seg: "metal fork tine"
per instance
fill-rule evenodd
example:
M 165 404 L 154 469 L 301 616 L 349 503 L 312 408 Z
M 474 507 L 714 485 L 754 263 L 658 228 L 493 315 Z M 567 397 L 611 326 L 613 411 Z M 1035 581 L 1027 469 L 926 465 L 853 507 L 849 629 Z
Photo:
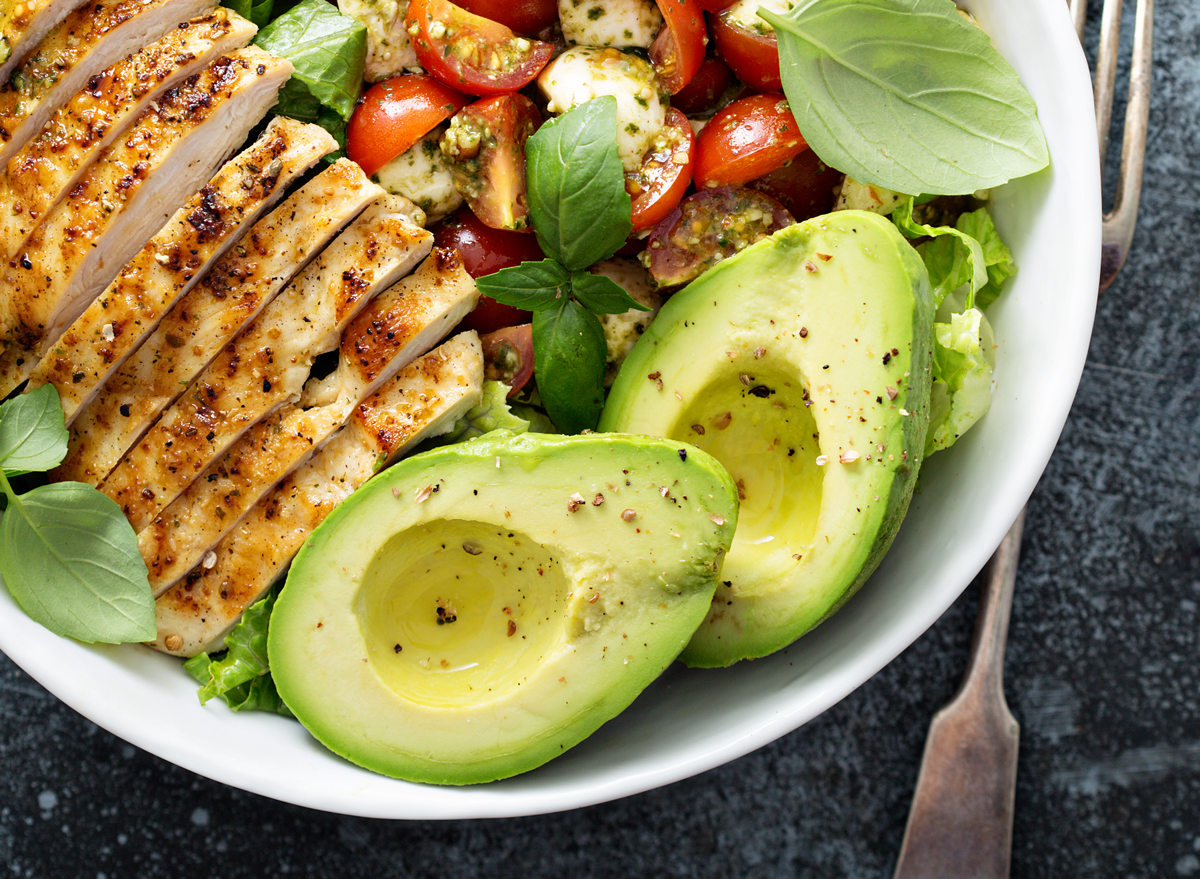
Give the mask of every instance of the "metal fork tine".
M 1153 0 L 1138 0 L 1136 14 L 1129 87 L 1116 192 L 1113 206 L 1103 217 L 1101 267 L 1099 288 L 1102 292 L 1111 284 L 1128 255 L 1135 228 L 1140 198 L 1149 115 L 1149 102 L 1152 78 Z M 1115 71 L 1115 60 L 1118 50 L 1120 0 L 1107 0 L 1104 12 L 1097 76 L 1096 98 L 1101 165 L 1105 159 L 1113 96 L 1111 73 L 1106 86 L 1101 83 L 1101 63 Z M 1116 7 L 1117 12 L 1111 16 L 1109 7 Z M 1100 103 L 1102 96 L 1106 102 L 1102 111 Z
M 1086 18 L 1087 8 L 1087 0 L 1069 0 L 1070 13 L 1073 21 L 1077 36 L 1082 40 Z

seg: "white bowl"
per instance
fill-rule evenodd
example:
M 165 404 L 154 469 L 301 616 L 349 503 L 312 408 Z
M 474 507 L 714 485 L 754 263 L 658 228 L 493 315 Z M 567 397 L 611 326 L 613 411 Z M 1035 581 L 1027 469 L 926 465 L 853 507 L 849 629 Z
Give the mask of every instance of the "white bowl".
M 673 668 L 621 716 L 562 758 L 514 780 L 466 788 L 426 787 L 373 775 L 330 754 L 293 721 L 266 714 L 235 715 L 222 705 L 199 706 L 194 686 L 176 661 L 141 647 L 86 646 L 58 638 L 30 621 L 0 588 L 0 649 L 69 706 L 120 737 L 181 766 L 224 783 L 291 803 L 352 815 L 399 818 L 499 817 L 544 813 L 607 801 L 677 781 L 745 754 L 804 724 L 858 687 L 925 631 L 981 569 L 1034 488 L 1055 446 L 1081 376 L 1094 314 L 1099 266 L 1099 177 L 1096 136 L 1087 67 L 1062 0 L 980 0 L 971 8 L 1034 96 L 1048 138 L 1053 167 L 998 190 L 993 213 L 1020 269 L 990 313 L 997 339 L 996 396 L 989 415 L 953 449 L 931 459 L 900 535 L 875 577 L 836 616 L 789 649 L 768 658 L 713 672 Z

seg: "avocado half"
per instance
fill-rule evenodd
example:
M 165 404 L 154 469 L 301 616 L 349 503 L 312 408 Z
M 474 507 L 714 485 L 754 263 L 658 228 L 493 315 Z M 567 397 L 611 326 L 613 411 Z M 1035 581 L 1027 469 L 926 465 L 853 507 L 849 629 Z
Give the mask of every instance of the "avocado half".
M 534 768 L 575 745 L 624 708 L 675 659 L 709 609 L 720 565 L 736 529 L 737 497 L 730 477 L 712 457 L 688 444 L 644 437 L 516 435 L 502 431 L 403 460 L 354 493 L 315 531 L 294 562 L 270 620 L 268 655 L 279 694 L 298 719 L 329 749 L 368 769 L 414 781 L 460 785 L 499 779 Z
M 789 644 L 830 615 L 864 583 L 887 551 L 906 513 L 923 453 L 929 417 L 934 305 L 927 273 L 917 253 L 888 220 L 872 213 L 844 210 L 787 227 L 713 268 L 668 301 L 622 366 L 601 418 L 600 429 L 654 435 L 692 442 L 715 456 L 733 475 L 740 499 L 739 525 L 709 613 L 680 659 L 689 665 L 711 667 L 769 654 Z

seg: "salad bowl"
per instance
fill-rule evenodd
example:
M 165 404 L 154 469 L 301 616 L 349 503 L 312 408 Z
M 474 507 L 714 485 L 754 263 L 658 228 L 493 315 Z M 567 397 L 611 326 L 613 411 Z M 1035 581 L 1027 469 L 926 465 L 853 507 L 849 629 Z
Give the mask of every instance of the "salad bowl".
M 410 819 L 498 817 L 544 813 L 603 802 L 680 780 L 732 760 L 798 728 L 861 685 L 923 633 L 979 572 L 1028 498 L 1056 445 L 1083 370 L 1095 306 L 1100 250 L 1100 204 L 1098 155 L 1088 70 L 1062 0 L 978 0 L 969 6 L 1034 97 L 1050 148 L 1051 167 L 993 192 L 993 216 L 1020 269 L 988 314 L 995 329 L 995 392 L 990 413 L 957 444 L 926 463 L 910 512 L 888 556 L 870 581 L 840 612 L 789 648 L 763 659 L 713 671 L 673 667 L 622 714 L 572 751 L 533 772 L 501 782 L 463 788 L 422 786 L 371 774 L 326 751 L 297 722 L 259 712 L 236 715 L 216 701 L 201 707 L 193 683 L 176 660 L 143 647 L 86 645 L 57 637 L 27 618 L 0 588 L 0 649 L 67 705 L 123 739 L 178 765 L 221 782 L 283 801 L 349 815 Z

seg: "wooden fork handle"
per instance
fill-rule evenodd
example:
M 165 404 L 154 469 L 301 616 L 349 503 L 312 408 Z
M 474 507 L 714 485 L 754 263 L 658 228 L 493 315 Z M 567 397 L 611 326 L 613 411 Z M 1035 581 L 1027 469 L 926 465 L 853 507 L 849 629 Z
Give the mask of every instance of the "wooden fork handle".
M 1024 519 L 1023 510 L 992 558 L 983 586 L 969 668 L 955 698 L 935 716 L 932 722 L 894 879 L 1007 879 L 1009 874 L 1019 727 L 1004 700 L 1002 681 L 1002 664 Z

